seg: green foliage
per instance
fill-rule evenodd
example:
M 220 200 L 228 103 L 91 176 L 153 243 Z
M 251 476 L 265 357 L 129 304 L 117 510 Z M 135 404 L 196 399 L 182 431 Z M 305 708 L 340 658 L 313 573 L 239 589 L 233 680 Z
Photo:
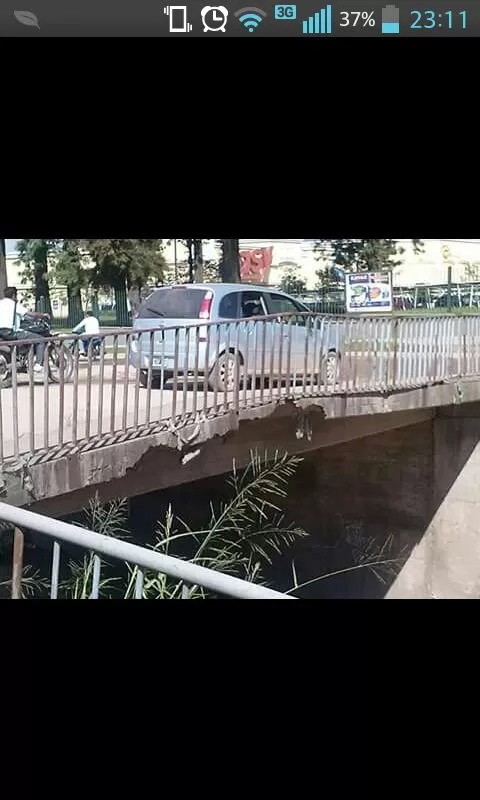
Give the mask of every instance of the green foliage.
M 302 279 L 297 277 L 297 272 L 296 268 L 292 266 L 287 268 L 285 271 L 280 284 L 280 290 L 290 294 L 304 294 L 307 290 L 307 283 Z
M 127 287 L 143 287 L 151 281 L 156 282 L 162 282 L 164 277 L 165 261 L 162 250 L 162 239 L 89 239 L 81 241 L 81 246 L 89 255 L 94 265 L 90 274 L 90 279 L 93 286 L 98 287 L 109 287 L 127 283 Z
M 101 504 L 98 495 L 90 503 L 85 513 L 86 523 L 83 527 L 101 534 L 119 539 L 126 539 L 130 538 L 126 525 L 127 521 L 127 500 L 123 499 L 114 501 L 105 505 Z M 68 564 L 69 575 L 60 585 L 59 596 L 66 599 L 86 600 L 90 598 L 93 588 L 93 580 L 95 560 L 95 553 L 84 553 L 80 561 L 70 560 Z M 107 560 L 99 558 L 100 562 L 101 576 L 99 586 L 99 597 L 111 597 L 115 595 L 115 590 L 122 578 L 109 576 L 109 570 L 112 566 Z
M 187 258 L 177 259 L 176 273 L 174 267 L 169 267 L 165 274 L 164 279 L 166 283 L 189 283 L 191 278 L 190 273 L 190 265 Z M 201 271 L 202 275 L 196 275 L 193 280 L 200 280 L 204 283 L 215 283 L 220 282 L 219 268 L 219 264 L 218 260 L 203 260 L 203 265 Z M 192 247 L 192 258 L 194 255 L 193 239 L 177 239 L 177 245 L 188 248 Z M 202 239 L 202 245 L 212 240 Z M 173 240 L 167 241 L 170 245 Z M 193 264 L 195 274 L 195 263 L 194 266 Z
M 66 239 L 59 244 L 55 253 L 55 259 L 52 271 L 57 285 L 66 286 L 72 291 L 70 292 L 77 294 L 88 285 L 90 273 L 87 268 L 88 262 L 88 256 L 81 248 L 81 240 L 72 240 Z
M 38 239 L 20 239 L 17 244 L 17 249 L 19 256 L 17 264 L 22 265 L 21 281 L 23 285 L 35 286 L 35 299 L 37 308 L 41 298 L 44 298 L 46 306 L 45 310 L 50 314 L 52 313 L 50 301 L 49 281 L 49 277 L 48 273 L 50 264 L 50 260 L 57 248 L 60 240 L 56 239 L 36 240 Z
M 375 271 L 397 266 L 402 262 L 395 258 L 404 252 L 397 240 L 389 239 L 318 239 L 316 245 L 316 249 L 320 258 L 327 258 L 332 260 L 340 267 L 346 271 Z M 411 239 L 415 252 L 420 252 L 423 242 L 419 239 Z M 319 277 L 324 278 L 323 273 Z
M 227 482 L 231 489 L 232 495 L 230 499 L 216 507 L 212 503 L 209 525 L 203 530 L 192 530 L 186 522 L 174 516 L 170 507 L 157 535 L 154 547 L 155 551 L 178 557 L 187 557 L 190 562 L 259 584 L 266 585 L 265 570 L 272 562 L 275 557 L 283 554 L 297 541 L 309 535 L 302 529 L 286 524 L 278 504 L 286 497 L 288 483 L 301 459 L 287 454 L 280 456 L 277 452 L 271 462 L 266 453 L 263 458 L 252 452 L 249 467 L 240 473 L 235 468 Z M 160 575 L 148 575 L 144 577 L 143 595 L 144 599 L 181 599 L 183 582 Z M 188 588 L 188 598 L 193 599 L 204 599 L 213 595 L 201 587 L 196 586 Z M 125 598 L 133 597 L 138 568 L 130 567 L 130 579 Z

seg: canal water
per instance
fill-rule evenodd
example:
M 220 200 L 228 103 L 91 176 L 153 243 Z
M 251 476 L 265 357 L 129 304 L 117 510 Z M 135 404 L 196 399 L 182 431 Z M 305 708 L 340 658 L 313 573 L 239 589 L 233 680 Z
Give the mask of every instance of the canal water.
M 328 502 L 320 506 L 328 511 L 319 513 L 318 488 L 315 460 L 307 458 L 298 467 L 289 484 L 287 497 L 279 502 L 284 514 L 283 524 L 299 526 L 307 535 L 272 560 L 272 564 L 265 567 L 264 574 L 272 588 L 282 591 L 292 590 L 296 584 L 309 584 L 295 592 L 299 597 L 317 599 L 383 598 L 416 541 L 410 530 L 386 530 L 384 525 L 374 525 L 361 519 L 347 519 L 335 508 L 328 510 Z M 126 524 L 130 540 L 144 546 L 153 546 L 157 534 L 171 507 L 174 515 L 186 522 L 191 530 L 205 530 L 209 525 L 213 505 L 215 509 L 232 498 L 233 492 L 227 481 L 228 476 L 220 476 L 129 499 L 125 506 Z M 38 539 L 28 536 L 25 560 L 47 580 L 49 576 L 51 556 L 41 545 Z M 0 582 L 7 580 L 10 567 L 11 542 L 4 534 L 0 539 Z M 69 551 L 63 550 L 62 578 L 68 576 L 68 560 L 83 561 L 83 552 L 74 548 Z M 193 551 L 187 539 L 169 553 L 185 558 L 191 557 Z M 84 513 L 69 516 L 66 520 L 88 526 L 88 519 Z M 122 584 L 127 574 L 123 566 L 112 575 L 122 575 Z M 181 521 L 174 525 L 180 533 L 184 530 Z M 0 589 L 3 597 L 9 594 L 6 586 Z M 349 502 L 345 495 L 345 508 Z

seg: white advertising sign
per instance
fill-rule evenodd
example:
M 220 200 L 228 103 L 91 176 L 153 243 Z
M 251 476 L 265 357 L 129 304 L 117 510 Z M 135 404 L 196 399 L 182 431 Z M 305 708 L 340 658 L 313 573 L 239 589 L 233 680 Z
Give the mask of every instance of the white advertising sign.
M 361 273 L 346 274 L 346 307 L 347 313 L 387 313 L 393 310 L 392 272 L 369 272 Z

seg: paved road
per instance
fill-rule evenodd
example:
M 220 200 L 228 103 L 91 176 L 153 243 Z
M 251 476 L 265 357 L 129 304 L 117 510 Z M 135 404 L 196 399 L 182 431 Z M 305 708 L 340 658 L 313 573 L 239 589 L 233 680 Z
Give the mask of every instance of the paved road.
M 213 409 L 226 401 L 233 406 L 233 395 L 215 394 L 209 391 L 205 393 L 202 383 L 195 392 L 192 386 L 183 387 L 180 383 L 176 394 L 169 384 L 164 390 L 153 390 L 149 393 L 143 389 L 136 390 L 134 369 L 127 370 L 124 362 L 118 365 L 115 387 L 112 386 L 112 363 L 105 363 L 103 387 L 99 381 L 100 367 L 98 362 L 92 366 L 92 382 L 89 389 L 87 382 L 87 364 L 82 362 L 79 370 L 76 441 L 122 429 L 173 418 L 184 413 Z M 18 429 L 18 453 L 28 453 L 33 446 L 35 450 L 73 441 L 74 427 L 74 383 L 65 385 L 62 408 L 60 387 L 50 383 L 46 394 L 42 382 L 30 391 L 27 376 L 19 376 L 16 404 L 12 388 L 0 392 L 2 427 L 3 457 L 9 457 L 15 454 L 14 440 L 16 427 Z M 371 379 L 375 378 L 376 385 L 380 386 L 385 377 L 390 359 L 356 354 L 355 358 L 344 362 L 340 372 L 340 387 L 361 390 L 367 390 Z M 241 389 L 240 406 L 261 404 L 261 394 L 259 388 L 254 391 Z M 279 387 L 265 388 L 262 401 L 279 396 Z M 405 376 L 412 377 L 413 359 L 405 360 L 402 366 Z M 444 366 L 454 374 L 456 369 L 456 362 L 452 360 Z M 45 425 L 45 411 L 48 407 L 48 426 Z M 302 385 L 295 390 L 302 395 Z

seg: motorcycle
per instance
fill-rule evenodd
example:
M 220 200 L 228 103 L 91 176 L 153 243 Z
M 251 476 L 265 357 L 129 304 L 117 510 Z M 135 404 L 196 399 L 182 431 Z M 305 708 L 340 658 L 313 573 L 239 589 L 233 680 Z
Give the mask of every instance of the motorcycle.
M 63 382 L 69 382 L 72 377 L 74 366 L 71 350 L 60 340 L 52 342 L 46 344 L 45 357 L 49 380 L 54 383 L 60 383 L 62 374 L 62 358 L 63 360 Z M 12 370 L 11 361 L 13 349 L 9 341 L 15 341 L 15 334 L 11 332 L 5 333 L 0 333 L 0 388 L 9 388 L 12 384 Z M 21 323 L 22 329 L 39 335 L 46 339 L 54 339 L 58 335 L 51 332 L 50 322 L 44 319 L 25 318 Z M 17 344 L 16 357 L 16 373 L 28 373 L 29 369 L 31 345 L 21 343 Z

